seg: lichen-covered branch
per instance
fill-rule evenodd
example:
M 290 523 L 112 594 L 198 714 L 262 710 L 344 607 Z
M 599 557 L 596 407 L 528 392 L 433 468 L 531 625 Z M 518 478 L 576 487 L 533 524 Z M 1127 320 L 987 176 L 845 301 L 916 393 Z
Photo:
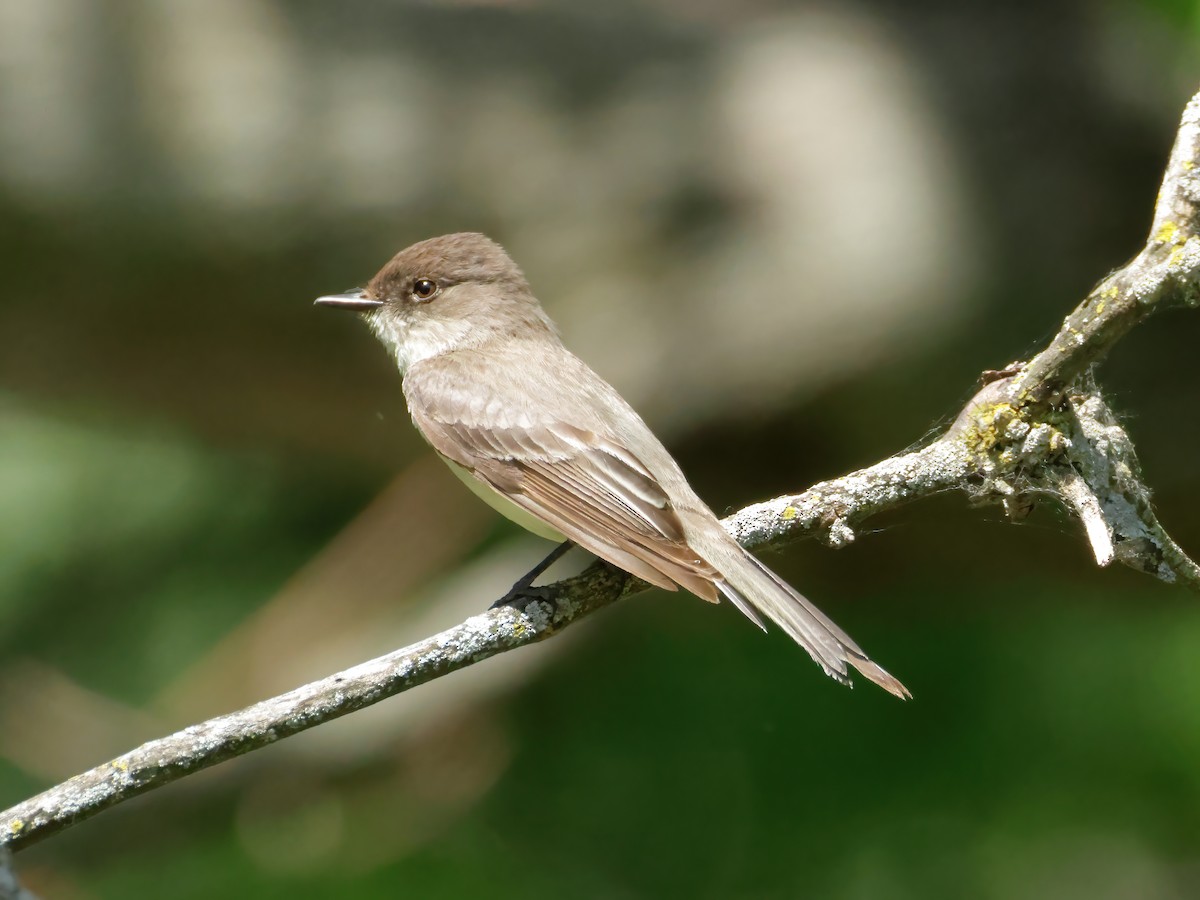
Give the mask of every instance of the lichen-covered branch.
M 922 449 L 890 458 L 856 472 L 815 485 L 801 494 L 776 498 L 744 508 L 723 521 L 727 529 L 743 545 L 753 549 L 763 548 L 808 535 L 815 535 L 832 547 L 842 547 L 854 540 L 856 526 L 871 516 L 909 501 L 963 486 L 978 466 L 974 456 L 962 442 L 938 440 Z
M 1198 93 L 1186 108 L 1157 203 L 1149 241 L 1132 261 L 1103 280 L 1065 320 L 1060 331 L 1039 355 L 991 374 L 944 434 L 930 444 L 795 494 L 747 507 L 723 522 L 739 541 L 753 550 L 811 534 L 836 547 L 852 541 L 861 522 L 878 513 L 935 493 L 962 489 L 974 502 L 999 502 L 1013 518 L 1025 515 L 1035 502 L 1053 498 L 1077 515 L 1099 566 L 1116 560 L 1165 581 L 1178 581 L 1200 590 L 1200 569 L 1172 540 L 1155 518 L 1131 441 L 1104 400 L 1090 370 L 1123 335 L 1157 309 L 1200 306 L 1200 97 Z M 596 563 L 582 574 L 550 586 L 555 602 L 491 610 L 419 643 L 249 707 L 155 740 L 0 813 L 0 848 L 20 849 L 138 794 L 356 710 L 502 652 L 538 641 L 645 585 L 606 564 Z
M 1015 386 L 1014 397 L 1020 404 L 1050 405 L 1060 400 L 1070 385 L 1089 365 L 1102 359 L 1119 339 L 1153 312 L 1166 308 L 1195 307 L 1200 301 L 1200 96 L 1195 94 L 1185 109 L 1160 190 L 1147 243 L 1132 261 L 1103 279 L 1065 321 L 1051 343 L 1025 366 Z

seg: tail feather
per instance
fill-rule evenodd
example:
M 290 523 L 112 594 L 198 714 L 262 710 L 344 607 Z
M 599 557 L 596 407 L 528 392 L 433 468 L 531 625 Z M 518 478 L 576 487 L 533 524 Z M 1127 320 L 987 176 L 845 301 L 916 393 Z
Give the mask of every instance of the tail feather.
M 751 554 L 742 550 L 743 564 L 722 567 L 723 580 L 715 582 L 718 590 L 750 620 L 763 627 L 763 623 L 757 613 L 762 613 L 805 649 L 829 676 L 844 684 L 850 685 L 848 664 L 868 679 L 901 699 L 910 699 L 911 695 L 904 685 L 868 657 L 850 636 L 786 582 Z
M 747 618 L 761 629 L 764 633 L 769 631 L 752 604 L 735 588 L 727 582 L 717 581 L 716 586 L 722 595 L 727 599 Z

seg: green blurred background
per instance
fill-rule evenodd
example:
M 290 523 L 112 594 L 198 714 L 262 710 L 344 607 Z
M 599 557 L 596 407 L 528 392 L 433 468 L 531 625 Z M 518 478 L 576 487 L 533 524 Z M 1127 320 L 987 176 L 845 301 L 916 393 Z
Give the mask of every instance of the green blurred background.
M 1139 247 L 1180 110 L 1199 82 L 1200 8 L 1192 1 L 1031 4 L 738 2 L 725 0 L 553 4 L 514 0 L 319 3 L 308 0 L 6 0 L 0 9 L 0 799 L 4 806 L 152 737 L 314 679 L 448 626 L 483 608 L 549 548 L 500 521 L 444 471 L 411 430 L 389 359 L 360 324 L 309 306 L 313 297 L 363 282 L 401 245 L 448 230 L 484 230 L 510 248 L 573 347 L 641 409 L 719 513 L 848 471 L 922 440 L 960 407 L 981 371 L 1029 354 L 1096 280 Z M 905 705 L 870 687 L 840 689 L 779 633 L 764 637 L 731 610 L 660 592 L 635 598 L 545 644 L 497 659 L 115 809 L 18 856 L 22 878 L 46 898 L 253 897 L 1179 898 L 1200 894 L 1200 607 L 1194 597 L 1125 570 L 1097 571 L 1073 521 L 1049 508 L 1017 528 L 950 495 L 894 512 L 842 553 L 806 541 L 769 558 L 914 691 Z M 1182 314 L 1151 322 L 1124 341 L 1099 374 L 1137 440 L 1162 519 L 1184 546 L 1200 552 L 1198 316 Z

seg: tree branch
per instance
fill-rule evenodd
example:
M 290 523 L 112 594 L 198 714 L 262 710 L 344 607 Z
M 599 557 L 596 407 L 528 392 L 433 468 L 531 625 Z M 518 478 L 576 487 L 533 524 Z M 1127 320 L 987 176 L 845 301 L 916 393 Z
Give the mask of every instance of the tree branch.
M 1160 191 L 1150 237 L 1136 258 L 1104 279 L 1067 318 L 1049 346 L 1030 360 L 992 374 L 942 437 L 926 446 L 792 495 L 749 506 L 723 521 L 740 543 L 753 550 L 814 534 L 836 548 L 854 540 L 857 527 L 870 516 L 912 500 L 953 489 L 965 491 L 974 502 L 1000 502 L 1012 519 L 1025 515 L 1037 499 L 1054 498 L 1078 515 L 1099 566 L 1116 560 L 1168 582 L 1179 581 L 1200 590 L 1200 569 L 1171 539 L 1154 516 L 1132 443 L 1101 395 L 1090 371 L 1122 336 L 1158 309 L 1200 306 L 1200 92 L 1186 108 Z M 580 575 L 552 585 L 555 602 L 491 610 L 430 638 L 290 692 L 155 740 L 0 813 L 0 848 L 20 849 L 138 794 L 369 705 L 505 651 L 539 641 L 646 585 L 606 564 L 597 562 Z
M 1200 93 L 1193 96 L 1185 109 L 1155 207 L 1153 222 L 1146 245 L 1133 260 L 1101 281 L 1065 321 L 1052 342 L 1023 368 L 1014 396 L 1023 404 L 1049 405 L 1058 401 L 1072 382 L 1090 365 L 1102 359 L 1122 336 L 1158 309 L 1196 306 L 1200 301 L 1200 284 L 1197 280 L 1200 263 Z

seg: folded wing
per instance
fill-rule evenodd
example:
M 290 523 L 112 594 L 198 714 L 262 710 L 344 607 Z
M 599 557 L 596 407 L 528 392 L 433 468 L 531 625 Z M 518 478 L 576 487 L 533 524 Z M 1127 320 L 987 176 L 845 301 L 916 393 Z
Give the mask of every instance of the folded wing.
M 523 509 L 547 523 L 583 548 L 655 585 L 675 591 L 677 584 L 709 601 L 716 602 L 718 572 L 687 546 L 680 521 L 667 496 L 646 467 L 626 449 L 599 435 L 565 423 L 529 427 L 483 428 L 441 420 L 414 408 L 412 418 L 435 449 Z

